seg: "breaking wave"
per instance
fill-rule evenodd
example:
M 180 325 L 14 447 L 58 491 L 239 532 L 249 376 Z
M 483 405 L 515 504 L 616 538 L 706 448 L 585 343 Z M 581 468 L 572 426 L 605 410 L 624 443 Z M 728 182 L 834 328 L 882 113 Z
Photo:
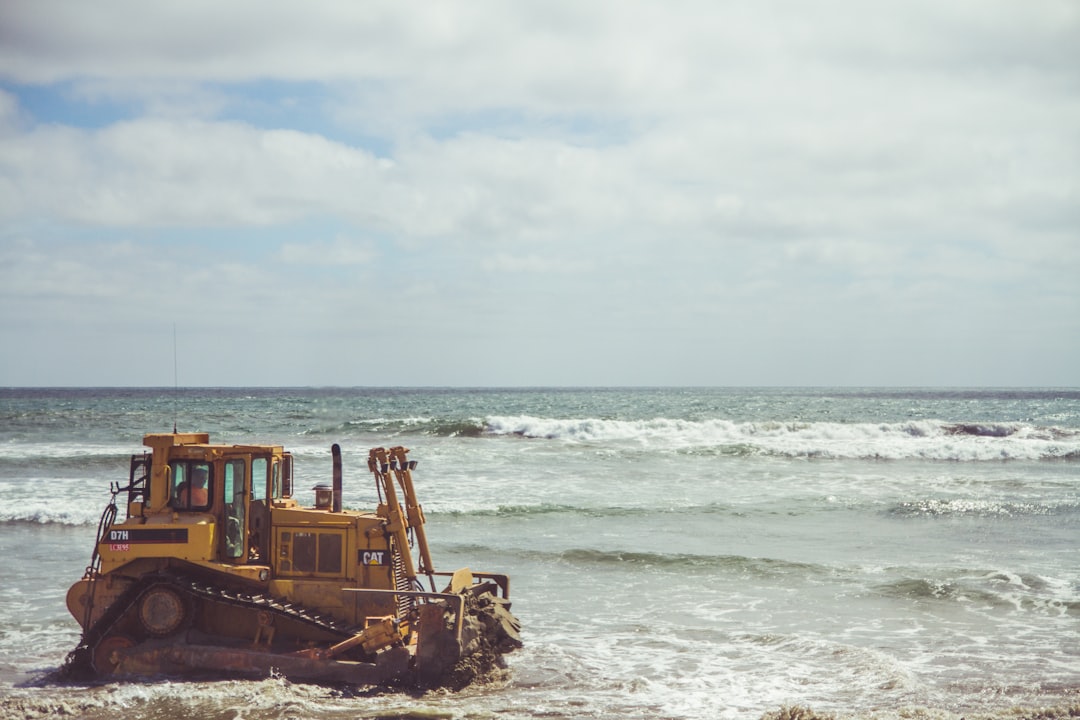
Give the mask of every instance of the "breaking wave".
M 527 518 L 562 515 L 590 518 L 625 518 L 679 515 L 738 516 L 745 513 L 728 505 L 720 504 L 656 506 L 651 504 L 647 506 L 579 506 L 549 503 L 530 504 L 500 505 L 496 507 L 485 507 L 441 509 L 436 506 L 425 511 L 428 517 L 446 516 L 465 518 Z
M 992 517 L 1053 516 L 1080 513 L 1080 504 L 1071 502 L 1056 503 L 1052 504 L 1002 501 L 990 499 L 961 498 L 945 499 L 932 498 L 899 503 L 889 513 L 899 518 L 971 517 L 988 518 Z
M 913 459 L 964 461 L 1022 460 L 1080 460 L 1080 431 L 1069 428 L 1039 426 L 1022 423 L 951 423 L 929 420 L 894 423 L 782 422 L 734 422 L 727 420 L 687 420 L 662 418 L 641 420 L 577 419 L 551 419 L 527 416 L 498 416 L 487 418 L 485 434 L 588 444 L 610 444 L 648 449 L 732 455 L 772 455 L 785 457 L 894 460 Z
M 738 555 L 714 555 L 631 551 L 576 548 L 554 553 L 544 553 L 553 556 L 549 559 L 578 566 L 591 566 L 595 567 L 616 566 L 624 568 L 687 571 L 695 570 L 712 572 L 719 571 L 756 576 L 796 575 L 801 576 L 815 576 L 834 572 L 826 566 L 765 557 L 749 557 Z
M 299 436 L 317 438 L 338 438 L 359 435 L 365 436 L 369 435 L 394 437 L 405 434 L 417 434 L 441 437 L 478 437 L 484 434 L 488 428 L 482 420 L 475 418 L 443 418 L 418 416 L 399 418 L 367 418 L 348 421 L 336 424 L 305 428 L 299 432 Z
M 962 572 L 953 577 L 928 578 L 924 577 L 904 577 L 876 586 L 873 591 L 883 595 L 917 602 L 956 603 L 968 607 L 984 607 L 1002 610 L 1019 610 L 1043 614 L 1075 616 L 1080 613 L 1080 599 L 1067 583 L 1031 574 L 1019 574 L 997 571 L 983 572 Z
M 102 503 L 100 507 L 96 506 L 76 507 L 72 506 L 60 507 L 53 507 L 42 505 L 28 505 L 12 507 L 0 511 L 0 525 L 51 525 L 74 526 L 96 526 L 100 519 L 102 511 L 106 503 Z

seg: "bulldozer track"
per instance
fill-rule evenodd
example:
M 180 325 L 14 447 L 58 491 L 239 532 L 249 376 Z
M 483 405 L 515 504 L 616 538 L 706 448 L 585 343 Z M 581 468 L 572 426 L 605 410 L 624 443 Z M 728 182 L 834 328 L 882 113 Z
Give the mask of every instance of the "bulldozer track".
M 343 624 L 330 616 L 315 612 L 304 606 L 263 594 L 253 594 L 234 591 L 224 587 L 199 581 L 185 576 L 171 576 L 172 584 L 193 596 L 225 604 L 257 610 L 268 610 L 282 617 L 286 617 L 344 637 L 352 636 L 358 629 Z
M 146 592 L 155 587 L 169 586 L 192 598 L 258 611 L 271 612 L 277 617 L 298 621 L 344 639 L 353 636 L 360 628 L 348 626 L 327 615 L 315 612 L 304 606 L 260 593 L 249 593 L 206 582 L 182 573 L 170 572 L 150 575 L 140 579 L 118 597 L 95 624 L 83 634 L 81 641 L 68 655 L 61 670 L 62 676 L 72 678 L 92 677 L 99 674 L 93 663 L 94 653 L 98 645 L 138 604 Z

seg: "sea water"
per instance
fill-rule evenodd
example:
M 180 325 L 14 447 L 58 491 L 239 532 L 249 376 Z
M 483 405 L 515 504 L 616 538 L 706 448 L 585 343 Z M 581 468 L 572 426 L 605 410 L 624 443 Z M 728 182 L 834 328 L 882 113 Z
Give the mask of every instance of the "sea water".
M 1080 709 L 1080 389 L 413 389 L 5 389 L 0 397 L 0 716 L 291 718 L 424 717 L 453 718 L 755 718 L 793 706 L 844 716 L 879 717 L 1011 715 L 1015 708 L 1049 708 L 1047 718 Z M 504 680 L 460 692 L 413 695 L 295 684 L 284 679 L 60 684 L 51 678 L 80 635 L 64 604 L 65 592 L 88 565 L 100 515 L 146 434 L 175 428 L 208 432 L 214 442 L 283 444 L 296 455 L 297 496 L 309 504 L 310 487 L 331 477 L 330 444 L 343 446 L 346 508 L 371 509 L 378 499 L 365 463 L 369 447 L 405 445 L 419 464 L 415 476 L 437 569 L 469 568 L 510 573 L 513 609 L 523 623 L 525 648 L 511 655 Z

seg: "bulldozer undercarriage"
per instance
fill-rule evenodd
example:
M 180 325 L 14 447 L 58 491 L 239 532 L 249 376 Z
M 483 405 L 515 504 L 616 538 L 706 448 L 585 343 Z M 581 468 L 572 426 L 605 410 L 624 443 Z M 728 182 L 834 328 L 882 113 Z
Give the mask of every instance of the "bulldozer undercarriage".
M 501 667 L 501 654 L 521 646 L 518 621 L 509 611 L 509 601 L 498 597 L 493 586 L 480 586 L 461 592 L 457 609 L 438 601 L 417 606 L 425 633 L 419 655 L 399 631 L 397 619 L 389 618 L 363 628 L 345 626 L 331 617 L 277 598 L 226 588 L 176 572 L 148 575 L 135 580 L 109 607 L 68 656 L 61 676 L 75 680 L 106 677 L 209 674 L 259 678 L 279 674 L 298 681 L 394 686 L 405 685 L 459 689 L 487 677 Z M 244 619 L 236 630 L 250 630 L 223 638 L 208 619 L 225 614 Z

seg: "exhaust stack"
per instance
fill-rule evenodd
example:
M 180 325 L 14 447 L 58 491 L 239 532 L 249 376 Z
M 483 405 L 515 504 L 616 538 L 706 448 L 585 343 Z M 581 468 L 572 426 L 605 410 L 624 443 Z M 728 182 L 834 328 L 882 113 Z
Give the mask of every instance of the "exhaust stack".
M 342 512 L 342 494 L 343 490 L 341 450 L 339 445 L 336 443 L 331 447 L 333 462 L 332 510 L 335 514 Z

